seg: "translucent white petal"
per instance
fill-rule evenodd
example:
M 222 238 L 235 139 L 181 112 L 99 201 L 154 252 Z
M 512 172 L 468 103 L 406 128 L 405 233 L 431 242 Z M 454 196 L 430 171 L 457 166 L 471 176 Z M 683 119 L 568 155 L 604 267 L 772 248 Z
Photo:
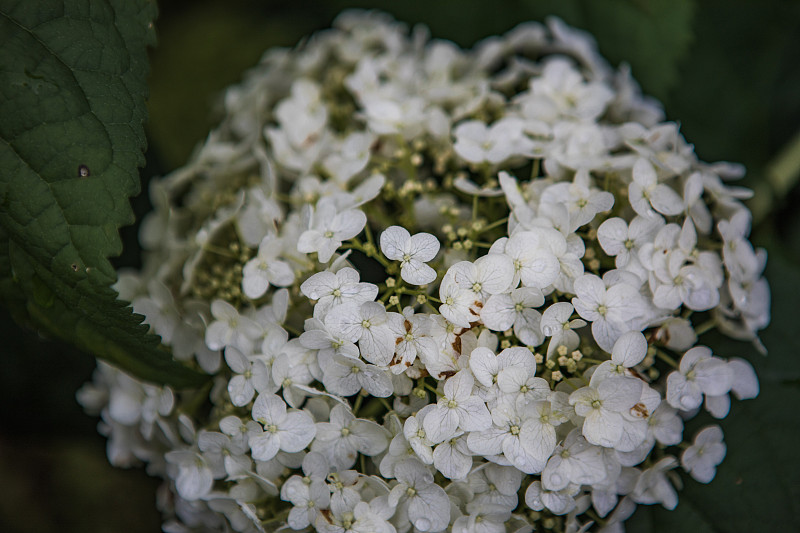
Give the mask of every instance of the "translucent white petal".
M 516 315 L 515 304 L 510 295 L 506 294 L 491 295 L 481 310 L 481 319 L 486 327 L 495 331 L 505 331 L 513 326 Z
M 287 414 L 285 421 L 280 425 L 278 434 L 280 435 L 280 448 L 284 451 L 291 453 L 298 452 L 304 449 L 313 440 L 316 433 L 316 427 L 310 414 L 305 411 L 294 411 Z
M 477 281 L 479 281 L 482 290 L 490 294 L 497 294 L 505 291 L 509 289 L 513 279 L 515 271 L 513 262 L 510 257 L 503 254 L 489 254 L 476 260 L 474 264 L 478 271 Z
M 260 461 L 268 461 L 274 457 L 280 449 L 281 444 L 281 440 L 277 433 L 265 432 L 259 435 L 255 435 L 251 434 L 249 438 L 249 445 L 251 449 L 253 459 Z
M 481 431 L 489 428 L 492 424 L 491 416 L 484 402 L 476 396 L 460 401 L 457 409 L 460 421 L 459 424 L 464 431 Z
M 234 347 L 227 347 L 224 353 L 226 362 L 231 369 L 236 373 L 241 374 L 250 368 L 250 362 L 247 357 Z
M 455 410 L 445 407 L 437 406 L 428 413 L 423 421 L 423 427 L 428 438 L 432 443 L 437 443 L 452 437 L 455 433 L 459 423 L 459 417 Z
M 473 462 L 471 455 L 465 454 L 462 450 L 457 441 L 453 444 L 449 441 L 445 441 L 440 444 L 434 449 L 433 454 L 434 465 L 436 469 L 449 479 L 464 479 L 467 475 L 472 467 Z
M 389 441 L 389 434 L 386 429 L 374 422 L 366 420 L 356 419 L 351 426 L 351 430 L 352 434 L 357 435 L 360 440 L 357 448 L 359 452 L 369 456 L 373 456 L 382 452 L 388 447 Z
M 478 347 L 470 354 L 469 365 L 474 376 L 477 381 L 486 387 L 492 386 L 494 378 L 498 374 L 500 367 L 496 356 L 489 348 L 483 347 Z
M 251 382 L 242 375 L 236 375 L 228 382 L 228 391 L 231 399 L 231 403 L 236 406 L 244 406 L 248 404 L 254 395 L 255 390 Z
M 487 456 L 497 455 L 502 452 L 502 446 L 507 434 L 505 431 L 495 426 L 486 430 L 469 433 L 467 437 L 467 443 L 470 449 L 476 454 Z
M 301 292 L 310 299 L 317 300 L 323 296 L 330 294 L 337 285 L 337 275 L 328 271 L 322 271 L 311 276 L 300 285 Z
M 294 273 L 289 264 L 284 261 L 278 260 L 273 260 L 268 264 L 267 275 L 270 283 L 279 287 L 287 287 L 293 284 L 295 277 Z
M 617 364 L 629 368 L 639 364 L 645 357 L 648 347 L 647 341 L 642 333 L 637 331 L 632 331 L 622 334 L 612 347 L 612 361 Z
M 415 528 L 422 532 L 436 532 L 444 530 L 450 522 L 450 501 L 443 488 L 433 484 L 418 490 L 416 495 L 410 499 L 408 510 L 408 516 Z
M 413 258 L 408 261 L 403 263 L 401 270 L 401 278 L 408 283 L 414 285 L 423 285 L 431 283 L 437 279 L 437 273 L 433 268 L 422 262 L 414 258 Z
M 331 225 L 331 231 L 333 231 L 337 240 L 344 241 L 352 238 L 359 234 L 365 226 L 367 221 L 366 216 L 361 210 L 351 209 L 336 215 Z
M 190 463 L 180 468 L 176 482 L 176 487 L 180 496 L 189 501 L 198 499 L 204 496 L 210 491 L 213 484 L 213 476 L 211 470 L 206 466 L 204 462 L 199 463 Z
M 623 420 L 620 414 L 608 411 L 604 409 L 595 409 L 588 414 L 584 421 L 582 432 L 588 442 L 599 446 L 612 447 L 619 441 L 622 435 L 622 428 Z
M 555 429 L 551 424 L 542 422 L 536 418 L 531 418 L 524 423 L 520 431 L 520 439 L 523 444 L 530 454 L 538 460 L 544 462 L 549 458 L 555 448 L 557 442 Z
M 410 233 L 404 228 L 400 226 L 390 226 L 380 235 L 380 244 L 381 250 L 386 257 L 392 260 L 402 260 L 406 246 L 406 242 L 411 238 Z
M 658 184 L 650 194 L 650 201 L 654 209 L 660 213 L 670 216 L 676 215 L 682 213 L 685 207 L 682 197 L 678 193 L 668 186 L 664 184 Z

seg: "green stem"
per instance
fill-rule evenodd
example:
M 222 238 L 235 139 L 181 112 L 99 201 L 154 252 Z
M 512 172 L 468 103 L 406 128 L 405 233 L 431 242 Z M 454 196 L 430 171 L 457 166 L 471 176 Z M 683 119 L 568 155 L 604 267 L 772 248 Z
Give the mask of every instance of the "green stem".
M 699 336 L 715 328 L 717 324 L 714 319 L 711 319 L 698 326 L 695 330 L 696 335 Z
M 531 180 L 533 180 L 539 177 L 540 167 L 540 159 L 534 159 L 532 167 L 531 176 Z
M 657 357 L 671 366 L 676 369 L 679 369 L 679 364 L 670 356 L 661 350 L 657 349 L 656 354 Z
M 493 229 L 499 226 L 501 226 L 507 223 L 509 219 L 509 217 L 505 217 L 503 218 L 498 220 L 484 227 L 478 232 L 477 233 L 479 234 Z
M 586 362 L 594 364 L 601 364 L 606 361 L 602 360 L 598 360 L 592 358 L 582 357 L 580 361 L 582 362 Z
M 435 394 L 437 398 L 443 396 L 441 392 L 436 389 L 429 384 L 425 382 L 423 384 L 424 387 Z

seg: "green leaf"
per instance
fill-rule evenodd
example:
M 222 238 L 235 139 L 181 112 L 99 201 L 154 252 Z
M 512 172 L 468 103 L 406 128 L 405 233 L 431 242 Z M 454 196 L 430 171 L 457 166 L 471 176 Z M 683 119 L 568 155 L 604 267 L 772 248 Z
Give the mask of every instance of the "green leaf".
M 704 335 L 699 342 L 709 345 L 717 353 L 726 357 L 743 356 L 752 363 L 759 377 L 761 392 L 755 400 L 733 401 L 731 412 L 725 420 L 716 421 L 706 414 L 688 423 L 683 437 L 690 441 L 699 428 L 716 422 L 723 428 L 728 454 L 710 485 L 703 485 L 684 475 L 684 489 L 679 492 L 679 506 L 672 512 L 656 506 L 641 506 L 626 527 L 630 533 L 681 533 L 685 531 L 724 533 L 743 533 L 753 531 L 792 531 L 800 521 L 800 486 L 795 482 L 800 476 L 800 462 L 797 455 L 797 444 L 800 440 L 800 389 L 796 384 L 800 374 L 800 339 L 797 335 L 796 297 L 800 292 L 800 268 L 787 259 L 776 242 L 769 247 L 770 257 L 766 274 L 772 285 L 773 303 L 773 321 L 761 337 L 769 350 L 769 356 L 760 355 L 747 344 L 735 341 L 718 334 Z
M 18 318 L 24 318 L 53 335 L 137 374 L 140 378 L 181 387 L 200 383 L 208 378 L 179 364 L 132 312 L 110 287 L 117 276 L 107 257 L 119 254 L 122 247 L 117 228 L 134 221 L 128 198 L 139 192 L 138 166 L 143 164 L 147 56 L 146 47 L 154 43 L 155 2 L 147 0 L 21 1 L 1 0 L 0 13 L 0 179 L 0 296 Z

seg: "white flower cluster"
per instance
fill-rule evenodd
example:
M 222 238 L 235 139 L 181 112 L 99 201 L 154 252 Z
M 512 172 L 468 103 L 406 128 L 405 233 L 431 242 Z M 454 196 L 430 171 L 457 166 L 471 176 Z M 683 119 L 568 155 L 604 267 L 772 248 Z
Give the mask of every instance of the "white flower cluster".
M 177 358 L 213 374 L 207 388 L 179 391 L 145 385 L 105 365 L 79 395 L 85 407 L 101 414 L 113 464 L 147 463 L 148 471 L 167 480 L 159 501 L 168 533 L 211 531 L 429 532 L 620 531 L 637 504 L 677 505 L 675 466 L 707 484 L 725 455 L 722 430 L 711 425 L 685 441 L 684 423 L 703 407 L 716 419 L 728 415 L 731 394 L 742 400 L 758 395 L 758 383 L 749 362 L 718 356 L 696 338 L 711 327 L 758 344 L 757 332 L 769 322 L 769 289 L 762 276 L 766 254 L 748 243 L 749 213 L 740 201 L 750 193 L 727 183 L 743 173 L 736 165 L 700 163 L 673 123 L 664 123 L 658 104 L 642 96 L 625 67 L 615 72 L 597 55 L 591 38 L 556 21 L 526 24 L 465 52 L 447 41 L 429 40 L 424 27 L 411 31 L 381 14 L 350 12 L 294 50 L 270 51 L 242 83 L 225 94 L 226 118 L 186 166 L 152 186 L 155 211 L 142 226 L 141 242 L 149 250 L 143 271 L 123 278 L 118 285 Z

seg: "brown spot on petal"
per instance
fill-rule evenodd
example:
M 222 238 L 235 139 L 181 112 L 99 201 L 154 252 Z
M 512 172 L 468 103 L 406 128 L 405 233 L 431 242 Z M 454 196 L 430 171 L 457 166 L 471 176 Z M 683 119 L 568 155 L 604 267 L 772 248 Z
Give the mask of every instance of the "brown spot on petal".
M 449 378 L 455 375 L 457 372 L 453 370 L 447 370 L 449 371 L 444 371 L 439 374 L 439 379 L 444 379 Z
M 410 331 L 412 327 L 411 323 L 407 320 L 405 320 L 404 323 L 405 330 L 407 333 L 410 332 Z
M 462 345 L 460 336 L 456 336 L 456 337 L 452 344 L 451 344 L 453 348 L 456 353 L 461 354 Z
M 645 418 L 650 415 L 645 405 L 641 403 L 638 403 L 631 408 L 631 414 L 636 417 L 641 418 Z

